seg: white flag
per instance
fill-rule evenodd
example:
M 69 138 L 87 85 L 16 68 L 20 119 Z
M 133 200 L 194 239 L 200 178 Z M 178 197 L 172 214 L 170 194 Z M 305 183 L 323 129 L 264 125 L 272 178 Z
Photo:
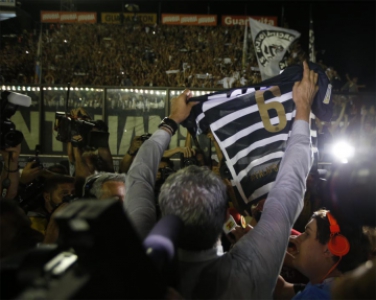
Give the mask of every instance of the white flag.
M 280 69 L 279 64 L 286 52 L 286 51 L 293 41 L 300 37 L 300 33 L 294 30 L 287 29 L 266 24 L 260 22 L 250 18 L 250 25 L 253 41 L 262 79 L 265 80 L 280 74 Z

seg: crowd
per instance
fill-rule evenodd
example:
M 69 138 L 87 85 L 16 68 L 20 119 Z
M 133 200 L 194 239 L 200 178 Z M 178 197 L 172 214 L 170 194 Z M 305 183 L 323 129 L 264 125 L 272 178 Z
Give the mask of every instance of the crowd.
M 171 215 L 178 217 L 184 228 L 179 234 L 177 256 L 178 272 L 166 293 L 167 299 L 264 299 L 268 298 L 287 299 L 375 298 L 374 284 L 375 274 L 375 215 L 374 162 L 339 165 L 329 179 L 330 191 L 322 187 L 323 182 L 315 169 L 311 170 L 312 160 L 309 124 L 311 104 L 318 89 L 317 82 L 318 75 L 311 71 L 305 62 L 303 79 L 293 87 L 293 97 L 296 107 L 296 114 L 291 135 L 273 187 L 267 196 L 252 207 L 247 218 L 239 217 L 236 201 L 229 204 L 229 199 L 233 199 L 231 184 L 221 179 L 221 168 L 212 168 L 215 164 L 206 158 L 194 143 L 187 143 L 186 147 L 166 150 L 180 123 L 185 121 L 195 103 L 186 101 L 193 95 L 188 89 L 171 101 L 171 114 L 161 122 L 154 135 L 136 136 L 121 162 L 119 172 L 115 173 L 110 149 L 103 145 L 94 149 L 87 147 L 86 135 L 74 133 L 67 145 L 69 167 L 59 164 L 43 170 L 37 158 L 29 162 L 20 175 L 18 161 L 21 150 L 20 145 L 1 149 L 3 164 L 1 175 L 1 258 L 3 262 L 15 255 L 19 255 L 41 244 L 57 244 L 62 238 L 56 218 L 69 210 L 75 202 L 85 198 L 120 202 L 140 240 L 147 238 L 158 220 Z M 82 233 L 80 247 L 90 247 L 94 241 L 84 234 L 89 226 L 82 221 L 68 225 Z M 106 235 L 104 249 L 112 246 L 106 242 L 125 228 L 112 228 Z M 96 122 L 91 132 L 104 133 L 109 130 L 103 122 Z M 183 163 L 180 171 L 170 159 L 179 154 Z M 86 119 L 84 109 L 73 109 L 72 113 Z M 367 284 L 350 289 L 351 283 L 361 279 Z M 370 114 L 374 114 L 374 108 L 369 109 L 362 122 L 366 124 Z M 99 256 L 94 263 L 106 263 L 107 256 Z M 243 220 L 242 224 L 228 226 L 231 222 L 235 223 L 238 217 Z M 121 270 L 125 273 L 136 273 L 144 270 Z M 142 282 L 147 291 L 150 282 Z M 111 273 L 103 274 L 111 281 Z M 124 283 L 127 289 L 135 288 Z M 371 268 L 372 272 L 361 272 Z M 125 260 L 134 258 L 125 256 Z
M 39 83 L 39 79 L 35 77 L 35 65 L 38 60 L 41 70 L 40 84 L 63 84 L 99 86 L 134 86 L 212 88 L 225 88 L 255 84 L 261 81 L 261 78 L 250 32 L 248 38 L 246 59 L 243 65 L 244 26 L 218 26 L 214 27 L 194 26 L 173 26 L 159 25 L 149 26 L 135 23 L 122 25 L 104 24 L 51 24 L 43 30 L 41 43 L 37 32 L 25 32 L 16 38 L 2 38 L 0 58 L 1 77 L 0 82 L 26 84 Z M 328 67 L 320 60 L 320 65 L 325 69 L 332 82 L 334 91 L 340 90 L 354 92 L 363 86 L 357 84 L 357 78 L 348 79 L 347 86 L 332 66 Z M 288 50 L 285 62 L 289 65 L 307 59 L 307 54 L 296 41 Z
M 165 108 L 165 100 L 166 96 L 164 91 L 160 92 L 158 91 L 152 94 L 141 93 L 133 92 L 125 92 L 116 90 L 114 91 L 108 92 L 107 103 L 108 109 L 113 110 L 119 110 L 117 109 L 126 110 L 134 110 L 142 112 L 150 112 L 150 110 L 160 110 Z
M 74 85 L 155 86 L 170 86 L 213 87 L 217 86 L 217 81 L 236 73 L 239 81 L 243 70 L 241 65 L 242 51 L 243 28 L 237 27 L 232 28 L 214 27 L 146 26 L 138 24 L 124 25 L 97 24 L 93 25 L 52 25 L 47 29 L 43 31 L 43 35 L 39 60 L 43 69 L 42 78 L 42 83 L 51 84 L 65 84 L 70 81 Z M 34 83 L 35 60 L 37 53 L 39 41 L 38 36 L 24 31 L 22 38 L 4 41 L 1 56 L 2 82 Z M 249 64 L 249 68 L 258 64 L 253 57 Z

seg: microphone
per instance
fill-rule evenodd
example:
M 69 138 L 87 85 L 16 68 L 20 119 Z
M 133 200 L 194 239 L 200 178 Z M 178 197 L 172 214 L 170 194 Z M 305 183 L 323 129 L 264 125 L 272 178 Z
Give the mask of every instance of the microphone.
M 168 265 L 172 262 L 176 252 L 176 247 L 179 236 L 183 228 L 183 221 L 179 217 L 172 215 L 167 215 L 160 220 L 154 227 L 150 233 L 145 239 L 143 243 L 146 253 L 151 259 L 155 263 L 159 270 L 162 270 Z
M 237 224 L 240 224 L 241 220 L 241 215 L 239 213 L 234 207 L 230 207 L 229 209 L 228 207 L 228 212 L 234 219 Z
M 238 211 L 238 210 L 233 207 L 229 207 L 231 208 L 228 208 L 228 212 L 232 217 L 236 224 L 242 226 L 240 227 L 245 228 L 247 227 L 247 223 L 244 217 Z

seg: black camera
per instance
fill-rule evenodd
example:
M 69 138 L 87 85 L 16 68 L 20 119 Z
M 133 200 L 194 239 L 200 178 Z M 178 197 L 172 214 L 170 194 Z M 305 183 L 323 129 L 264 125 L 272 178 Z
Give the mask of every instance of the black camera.
M 159 173 L 160 171 L 161 176 L 160 181 L 162 181 L 164 184 L 165 180 L 172 174 L 176 172 L 175 171 L 169 167 L 166 167 L 158 169 Z
M 79 117 L 74 117 L 68 114 L 61 112 L 56 112 L 55 119 L 55 131 L 57 131 L 57 135 L 56 139 L 64 143 L 71 142 L 73 137 L 77 135 L 81 135 L 84 143 L 87 138 L 88 133 L 95 127 L 95 123 L 91 121 L 86 121 L 84 117 L 78 116 Z
M 194 157 L 186 157 L 188 158 L 184 158 L 183 161 L 183 167 L 187 167 L 193 165 L 198 165 L 198 162 L 196 158 Z
M 55 119 L 55 125 L 54 129 L 57 131 L 57 135 L 56 139 L 64 143 L 71 142 L 80 147 L 87 147 L 92 149 L 96 149 L 99 147 L 106 147 L 108 144 L 109 133 L 101 131 L 93 131 L 94 127 L 102 131 L 104 127 L 101 121 L 94 121 L 90 120 L 87 116 L 79 115 L 78 117 L 74 117 L 68 114 L 61 112 L 56 112 Z M 73 137 L 78 135 L 82 136 L 82 140 L 77 141 Z
M 77 196 L 73 194 L 68 194 L 70 195 L 65 195 L 62 199 L 62 203 L 71 203 L 75 200 L 79 198 L 75 197 Z
M 40 160 L 39 158 L 40 150 L 40 145 L 36 145 L 35 152 L 35 156 L 33 157 L 29 157 L 27 161 L 28 162 L 33 162 L 33 161 L 35 162 L 32 168 L 43 167 L 43 165 Z
M 179 220 L 169 218 L 158 224 L 150 234 L 163 237 L 158 239 L 151 237 L 146 240 L 148 244 L 143 244 L 134 230 L 119 201 L 114 199 L 108 199 L 104 201 L 90 200 L 75 201 L 57 214 L 55 219 L 59 228 L 59 239 L 57 247 L 39 247 L 9 258 L 1 263 L 1 299 L 8 299 L 121 299 L 163 299 L 166 294 L 167 286 L 175 287 L 166 275 L 174 275 L 173 262 L 169 251 L 177 252 L 175 246 L 182 226 Z M 169 241 L 167 250 L 160 240 Z M 146 254 L 146 248 L 151 250 Z M 125 273 L 124 270 L 133 270 Z M 74 250 L 74 255 L 70 249 Z
M 24 138 L 23 133 L 15 129 L 15 125 L 10 119 L 15 113 L 18 107 L 18 106 L 22 106 L 29 107 L 31 104 L 31 99 L 29 96 L 7 91 L 1 92 L 0 109 L 0 149 L 5 149 L 10 147 L 14 147 L 21 143 Z
M 37 179 L 39 180 L 34 180 L 34 181 L 25 186 L 24 185 L 20 185 L 18 191 L 18 201 L 20 206 L 26 213 L 30 211 L 32 211 L 44 205 L 44 201 L 43 194 L 45 180 L 42 178 Z
M 158 170 L 158 174 L 159 172 L 160 176 L 155 183 L 154 190 L 156 204 L 157 210 L 157 215 L 160 216 L 161 214 L 159 207 L 158 200 L 157 201 L 160 191 L 161 187 L 169 176 L 176 172 L 170 167 L 166 166 L 167 167 L 159 168 Z

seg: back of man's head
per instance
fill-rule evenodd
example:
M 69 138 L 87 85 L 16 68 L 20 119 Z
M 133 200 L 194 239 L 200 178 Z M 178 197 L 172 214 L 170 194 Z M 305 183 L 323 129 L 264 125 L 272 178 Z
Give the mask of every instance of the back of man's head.
M 119 197 L 121 201 L 123 201 L 125 190 L 125 175 L 121 174 L 106 172 L 101 172 L 87 177 L 83 189 L 83 197 L 90 197 L 99 199 L 115 197 Z M 103 184 L 111 184 L 109 183 L 115 184 L 105 188 Z
M 54 164 L 46 169 L 56 174 L 65 175 L 69 175 L 69 173 L 67 169 L 64 165 L 57 163 L 58 164 Z
M 181 238 L 180 246 L 184 249 L 198 251 L 212 248 L 220 236 L 226 217 L 226 208 L 227 198 L 225 185 L 220 178 L 207 168 L 203 168 L 196 166 L 189 166 L 168 177 L 161 189 L 159 197 L 159 203 L 162 215 L 175 215 L 181 218 L 184 223 L 184 232 Z
M 48 178 L 47 178 L 44 184 L 44 190 L 42 190 L 46 193 L 50 193 L 56 189 L 60 184 L 65 184 L 70 183 L 68 184 L 73 184 L 75 180 L 73 177 L 61 175 L 54 175 Z

